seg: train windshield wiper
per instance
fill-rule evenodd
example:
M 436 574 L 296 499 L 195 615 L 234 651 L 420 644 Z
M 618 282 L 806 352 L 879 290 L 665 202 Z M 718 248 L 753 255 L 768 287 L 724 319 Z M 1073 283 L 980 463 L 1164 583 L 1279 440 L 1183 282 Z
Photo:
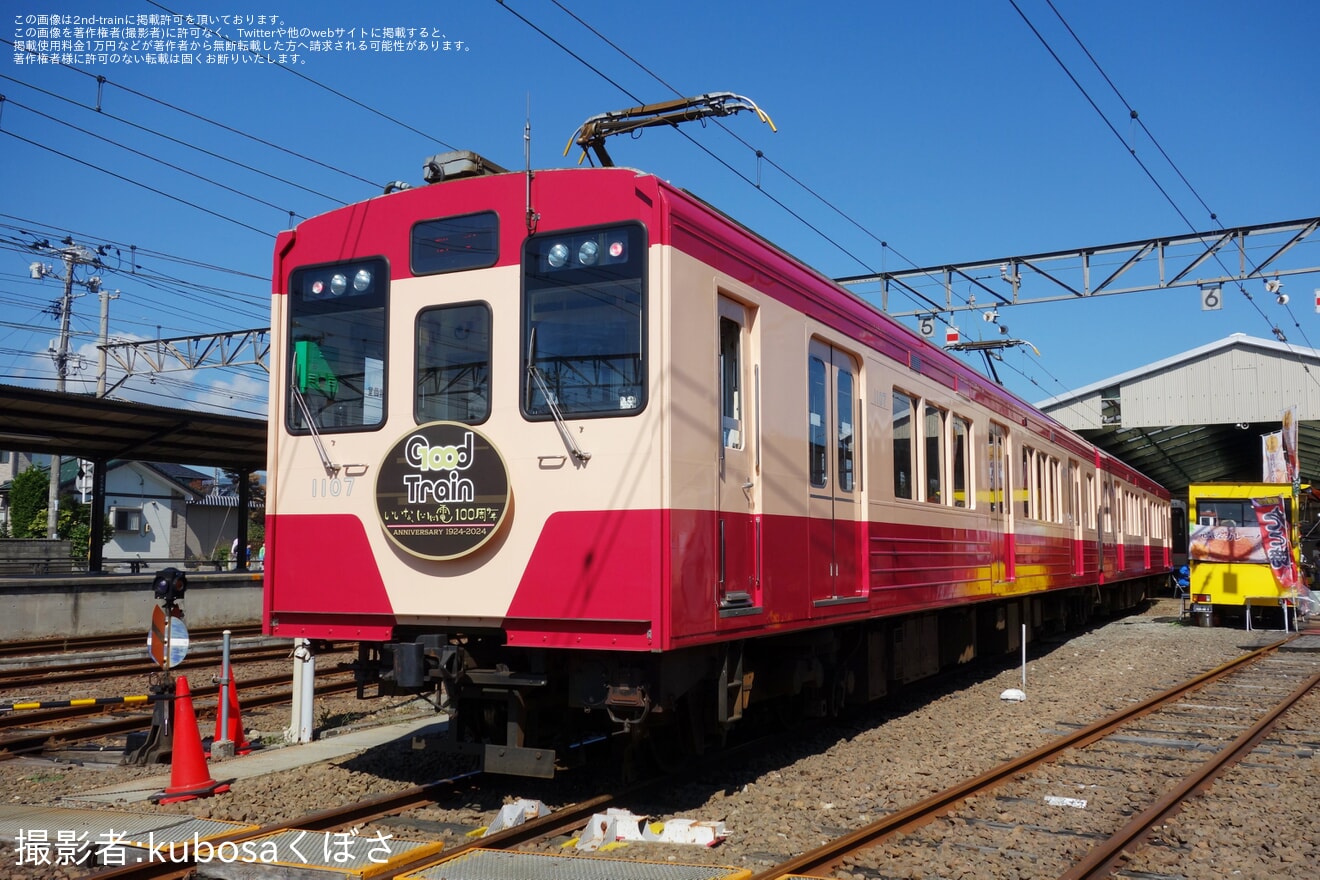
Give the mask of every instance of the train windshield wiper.
M 331 461 L 314 419 L 302 393 L 294 383 L 291 387 L 292 393 L 312 437 L 327 474 L 334 477 L 341 467 Z
M 576 443 L 558 406 L 557 400 L 550 390 L 542 372 L 536 365 L 536 330 L 534 327 L 529 335 L 528 352 L 528 364 L 527 373 L 543 396 L 562 438 L 573 456 L 580 463 L 584 464 L 590 459 L 591 454 L 582 450 Z

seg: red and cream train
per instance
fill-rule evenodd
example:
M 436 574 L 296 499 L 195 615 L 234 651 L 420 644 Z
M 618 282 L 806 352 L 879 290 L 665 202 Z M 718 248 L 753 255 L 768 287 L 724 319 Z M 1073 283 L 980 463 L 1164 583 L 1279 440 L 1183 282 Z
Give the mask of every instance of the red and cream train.
M 360 675 L 396 690 L 437 690 L 451 718 L 448 748 L 478 756 L 488 771 L 549 777 L 578 738 L 678 724 L 699 741 L 719 736 L 766 699 L 792 699 L 800 712 L 829 712 L 982 655 L 1017 650 L 1021 624 L 1033 634 L 1137 602 L 1164 580 L 1170 564 L 1168 493 L 704 202 L 654 176 L 618 167 L 508 173 L 467 152 L 433 158 L 437 182 L 376 197 L 311 219 L 279 236 L 274 262 L 265 616 L 272 635 L 361 642 Z

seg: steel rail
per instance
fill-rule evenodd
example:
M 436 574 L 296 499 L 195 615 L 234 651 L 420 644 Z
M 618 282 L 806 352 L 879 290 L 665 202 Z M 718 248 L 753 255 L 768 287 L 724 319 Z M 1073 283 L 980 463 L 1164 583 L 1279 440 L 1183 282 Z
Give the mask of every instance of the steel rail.
M 619 792 L 603 794 L 559 808 L 551 813 L 444 850 L 392 865 L 386 870 L 372 874 L 373 880 L 385 880 L 415 871 L 473 849 L 510 849 L 579 829 L 593 815 L 604 811 L 624 797 L 645 796 L 648 792 L 673 783 L 673 776 L 660 776 L 638 782 Z M 436 803 L 443 796 L 453 793 L 460 782 L 484 777 L 480 770 L 469 773 L 276 823 L 245 832 L 214 838 L 210 843 L 241 842 L 287 830 L 323 831 L 365 823 Z M 109 869 L 89 876 L 86 880 L 170 880 L 187 877 L 194 866 L 145 863 Z M 688 769 L 688 773 L 698 773 L 709 768 L 717 759 L 709 758 Z M 732 753 L 757 751 L 755 742 L 731 749 Z
M 12 735 L 0 739 L 0 762 L 18 757 L 23 754 L 64 746 L 71 743 L 125 733 L 149 727 L 153 716 L 149 714 L 135 714 L 130 716 L 69 728 L 65 730 Z M 278 693 L 243 697 L 243 706 L 255 708 L 288 703 L 294 697 L 292 690 Z M 316 685 L 315 694 L 321 696 L 345 692 L 356 688 L 356 683 L 352 680 L 343 682 L 329 682 Z
M 13 690 L 68 683 L 82 683 L 90 671 L 99 679 L 156 673 L 162 668 L 150 658 L 145 657 L 123 658 L 118 661 L 104 660 L 53 667 L 30 668 L 0 672 L 0 690 Z M 232 648 L 230 653 L 235 662 L 247 663 L 281 659 L 290 656 L 290 646 L 257 645 Z M 192 653 L 172 670 L 193 669 L 217 664 L 223 652 L 218 649 Z
M 117 704 L 91 704 L 29 709 L 5 709 L 0 712 L 0 730 L 22 727 L 28 727 L 92 715 L 99 715 L 134 704 L 125 702 Z M 241 683 L 245 689 L 266 688 L 288 683 L 291 677 L 285 674 L 245 680 Z M 204 707 L 216 703 L 218 698 L 209 698 L 199 693 L 193 695 L 195 708 Z M 134 703 L 139 705 L 157 702 L 162 698 L 154 694 L 138 695 Z
M 1010 761 L 840 837 L 835 840 L 752 876 L 747 880 L 773 880 L 794 874 L 810 874 L 837 866 L 847 854 L 871 847 L 891 836 L 923 826 L 949 813 L 967 799 L 1014 775 L 1052 760 L 1063 752 L 1085 746 L 1109 734 L 1119 727 L 1262 657 L 1298 636 L 1294 636 L 1256 649 L 1188 681 Z
M 1108 877 L 1128 859 L 1128 849 L 1144 840 L 1152 828 L 1177 812 L 1185 801 L 1208 788 L 1213 781 L 1234 765 L 1242 761 L 1277 725 L 1279 718 L 1320 683 L 1320 673 L 1316 673 L 1226 748 L 1216 754 L 1146 810 L 1136 816 L 1105 841 L 1092 848 L 1080 862 L 1060 876 L 1059 880 L 1101 880 Z
M 79 637 L 58 637 L 13 641 L 0 646 L 0 657 L 25 656 L 31 654 L 66 653 L 121 647 L 129 648 L 141 646 L 144 640 L 141 633 L 127 634 L 122 633 Z M 195 642 L 206 640 L 219 640 L 227 628 L 235 638 L 261 634 L 261 627 L 258 623 L 225 627 L 212 627 L 200 628 L 191 632 L 189 637 Z
M 210 841 L 214 846 L 227 842 L 239 843 L 287 830 L 322 831 L 365 823 L 431 804 L 455 791 L 460 782 L 476 777 L 480 773 L 474 772 L 306 815 L 284 822 L 272 823 L 253 830 L 217 837 Z M 616 795 L 602 795 L 558 809 L 550 814 L 461 845 L 408 862 L 392 866 L 388 874 L 372 874 L 378 878 L 396 876 L 474 848 L 508 849 L 539 838 L 550 837 L 576 825 L 615 802 Z M 193 867 L 180 861 L 172 864 L 146 863 L 113 868 L 90 875 L 89 880 L 160 880 L 186 876 Z

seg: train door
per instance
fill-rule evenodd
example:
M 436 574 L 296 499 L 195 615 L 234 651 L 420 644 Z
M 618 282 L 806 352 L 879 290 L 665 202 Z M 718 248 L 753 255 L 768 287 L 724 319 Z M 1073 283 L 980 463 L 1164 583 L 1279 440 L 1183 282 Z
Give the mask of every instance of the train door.
M 810 519 L 809 523 L 808 578 L 813 602 L 844 600 L 866 595 L 860 565 L 861 541 L 859 533 L 863 523 L 858 481 L 860 445 L 856 436 L 857 414 L 857 368 L 851 356 L 820 341 L 811 341 L 808 362 Z
M 719 301 L 720 462 L 717 491 L 717 531 L 718 575 L 717 600 L 721 609 L 733 609 L 759 606 L 761 577 L 761 488 L 759 484 L 759 413 L 759 365 L 753 360 L 751 334 L 754 310 L 722 297 Z
M 1007 547 L 1007 537 L 1010 525 L 1010 499 L 1006 429 L 1002 426 L 992 422 L 989 429 L 987 447 L 988 457 L 987 490 L 989 498 L 990 524 L 989 544 L 990 548 L 990 570 L 992 583 L 998 584 L 1013 580 L 1013 558 Z
M 1102 578 L 1107 574 L 1114 574 L 1118 569 L 1117 545 L 1118 537 L 1118 513 L 1113 482 L 1109 475 L 1105 474 L 1103 478 L 1100 526 L 1097 532 L 1098 552 L 1098 571 Z

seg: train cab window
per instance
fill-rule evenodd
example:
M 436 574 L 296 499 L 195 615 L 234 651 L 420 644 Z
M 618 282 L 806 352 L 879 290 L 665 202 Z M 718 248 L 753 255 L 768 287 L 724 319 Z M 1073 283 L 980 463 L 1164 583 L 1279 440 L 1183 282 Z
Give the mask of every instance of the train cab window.
M 914 479 L 912 429 L 911 420 L 915 408 L 911 397 L 895 389 L 892 396 L 892 444 L 894 479 L 894 493 L 896 498 L 914 499 Z
M 390 272 L 384 259 L 376 258 L 297 268 L 291 273 L 288 291 L 290 368 L 288 397 L 284 417 L 290 432 L 299 433 L 315 431 L 324 433 L 371 430 L 383 424 L 386 407 L 387 350 L 386 319 Z
M 925 500 L 932 503 L 944 503 L 944 490 L 943 467 L 945 436 L 944 429 L 946 412 L 928 403 L 925 408 L 924 427 L 924 447 L 926 482 Z
M 961 417 L 956 415 L 951 418 L 952 438 L 951 458 L 952 500 L 955 507 L 971 507 L 974 499 L 972 487 L 968 485 L 968 457 L 970 446 L 970 427 L 967 421 Z
M 427 309 L 420 312 L 417 318 L 414 413 L 418 423 L 441 420 L 480 424 L 490 415 L 491 313 L 486 304 L 465 304 Z
M 523 256 L 522 344 L 522 411 L 530 420 L 631 415 L 641 412 L 646 402 L 645 335 L 645 231 L 638 223 L 610 227 L 543 234 L 526 239 Z

